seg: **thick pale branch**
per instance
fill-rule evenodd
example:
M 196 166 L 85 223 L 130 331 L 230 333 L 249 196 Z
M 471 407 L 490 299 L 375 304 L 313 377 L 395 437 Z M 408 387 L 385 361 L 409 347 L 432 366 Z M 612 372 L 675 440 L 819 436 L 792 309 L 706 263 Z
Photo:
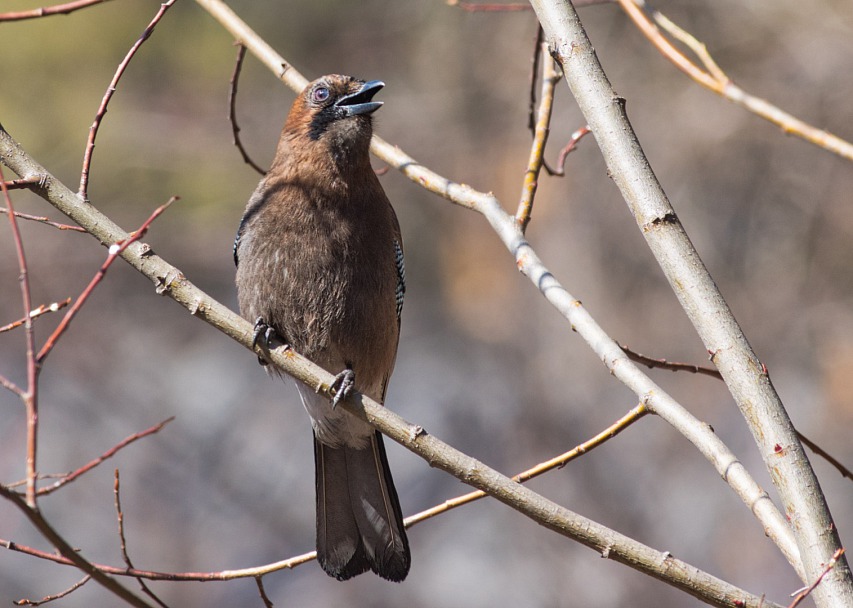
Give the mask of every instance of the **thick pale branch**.
M 749 427 L 784 504 L 787 518 L 792 521 L 807 580 L 813 581 L 841 544 L 819 484 L 765 368 L 752 350 L 726 303 L 689 239 L 650 166 L 628 120 L 623 101 L 614 92 L 601 67 L 577 15 L 570 3 L 556 0 L 533 0 L 532 4 L 543 27 L 552 53 L 560 62 L 570 88 L 595 136 L 612 177 L 630 208 L 646 240 L 683 307 L 723 376 Z M 818 606 L 853 605 L 853 581 L 845 560 L 827 578 L 815 592 Z

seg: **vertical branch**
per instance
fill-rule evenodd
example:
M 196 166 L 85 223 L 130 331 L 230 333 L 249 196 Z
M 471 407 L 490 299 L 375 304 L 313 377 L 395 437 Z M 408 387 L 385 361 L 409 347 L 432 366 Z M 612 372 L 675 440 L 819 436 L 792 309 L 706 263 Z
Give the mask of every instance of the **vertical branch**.
M 544 53 L 537 52 L 536 56 L 541 55 L 547 56 L 543 63 L 541 96 L 539 108 L 535 123 L 534 136 L 527 169 L 524 178 L 519 206 L 516 215 L 516 220 L 519 224 L 523 234 L 531 218 L 533 202 L 538 186 L 538 180 L 544 161 L 544 153 L 550 129 L 555 87 L 561 76 L 555 68 L 555 62 L 547 53 L 547 48 Z
M 19 265 L 19 277 L 24 313 L 24 322 L 26 345 L 27 389 L 21 396 L 25 404 L 27 421 L 26 488 L 26 499 L 29 507 L 35 509 L 37 505 L 36 498 L 37 466 L 38 406 L 38 365 L 35 354 L 35 340 L 31 313 L 32 307 L 28 268 L 22 240 L 12 200 L 6 185 L 2 170 L 0 167 L 0 185 L 6 205 Z
M 783 503 L 786 515 L 797 541 L 807 580 L 815 579 L 840 546 L 840 540 L 821 487 L 765 367 L 757 357 L 692 243 L 654 173 L 626 114 L 624 101 L 616 95 L 601 66 L 577 14 L 570 3 L 553 0 L 531 0 L 538 17 L 544 28 L 551 52 L 561 63 L 569 86 L 596 137 L 609 171 L 681 305 L 720 371 L 752 434 Z M 853 605 L 853 578 L 842 555 L 837 566 L 815 591 L 815 602 L 820 607 Z

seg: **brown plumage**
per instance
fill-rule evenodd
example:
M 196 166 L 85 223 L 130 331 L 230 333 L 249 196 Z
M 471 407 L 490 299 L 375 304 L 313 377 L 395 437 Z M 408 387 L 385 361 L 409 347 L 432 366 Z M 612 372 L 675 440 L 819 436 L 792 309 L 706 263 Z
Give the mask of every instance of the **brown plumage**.
M 377 81 L 365 82 L 344 76 L 329 75 L 312 82 L 296 99 L 286 121 L 271 169 L 250 199 L 240 225 L 234 249 L 241 314 L 256 323 L 257 337 L 269 337 L 269 331 L 327 370 L 338 375 L 336 400 L 354 388 L 382 403 L 396 357 L 404 283 L 402 240 L 395 214 L 370 164 L 371 114 L 382 105 L 371 98 L 384 84 Z M 402 581 L 409 571 L 410 555 L 399 503 L 389 470 L 381 433 L 302 385 L 298 385 L 303 404 L 311 417 L 314 434 L 317 498 L 317 547 L 319 563 L 329 575 L 344 580 L 370 569 L 387 580 Z

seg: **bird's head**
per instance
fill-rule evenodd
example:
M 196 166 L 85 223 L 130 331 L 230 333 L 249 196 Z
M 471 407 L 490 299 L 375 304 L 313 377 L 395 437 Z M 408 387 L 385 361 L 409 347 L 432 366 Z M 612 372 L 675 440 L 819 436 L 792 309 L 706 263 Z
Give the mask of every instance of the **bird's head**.
M 355 146 L 367 148 L 372 134 L 371 114 L 382 106 L 382 101 L 373 101 L 374 96 L 385 84 L 377 80 L 367 82 L 347 76 L 337 75 L 326 75 L 310 83 L 295 100 L 284 128 L 284 135 L 299 138 L 303 144 L 306 139 L 312 142 L 322 142 L 339 149 L 351 148 Z

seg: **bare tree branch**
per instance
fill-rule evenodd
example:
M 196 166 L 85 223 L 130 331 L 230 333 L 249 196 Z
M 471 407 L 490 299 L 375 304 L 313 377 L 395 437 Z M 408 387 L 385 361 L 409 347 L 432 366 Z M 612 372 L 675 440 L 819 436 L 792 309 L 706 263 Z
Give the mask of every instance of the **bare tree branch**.
M 570 88 L 596 137 L 609 171 L 681 304 L 723 376 L 751 431 L 784 504 L 787 517 L 797 522 L 793 528 L 807 579 L 812 581 L 841 544 L 818 480 L 808 462 L 792 424 L 769 378 L 691 242 L 649 165 L 625 112 L 624 102 L 613 91 L 576 13 L 570 4 L 553 0 L 533 0 L 532 4 L 543 27 L 552 53 L 560 62 Z M 844 602 L 853 606 L 853 579 L 844 560 L 817 590 L 816 603 L 822 607 Z M 634 6 L 629 0 L 619 0 L 623 7 Z
M 712 605 L 734 608 L 768 606 L 768 602 L 677 559 L 667 552 L 660 552 L 556 504 L 448 445 L 363 395 L 356 394 L 338 406 L 366 421 L 391 438 L 437 467 L 484 491 L 549 529 L 596 550 L 602 556 L 627 565 L 684 591 Z M 290 349 L 280 348 L 261 353 L 260 347 L 253 346 L 253 325 L 191 284 L 180 271 L 155 254 L 141 242 L 133 242 L 120 255 L 153 282 L 157 293 L 168 295 L 187 309 L 258 355 L 262 354 L 289 375 L 327 397 L 331 397 L 332 375 Z M 39 194 L 106 245 L 125 240 L 130 237 L 93 206 L 84 202 L 37 163 L 4 131 L 0 129 L 0 160 L 23 177 L 44 176 L 45 187 Z M 519 227 L 512 217 L 502 212 L 517 235 Z M 102 573 L 86 562 L 85 572 L 92 570 Z M 65 542 L 54 534 L 50 542 Z M 3 494 L 19 499 L 15 494 L 6 490 Z M 731 460 L 729 468 L 737 468 L 736 460 Z M 530 249 L 525 255 L 536 256 Z M 614 347 L 627 362 L 626 356 Z
M 108 1 L 109 0 L 76 0 L 74 1 L 56 5 L 23 11 L 0 13 L 0 22 L 5 21 L 15 21 L 29 19 L 39 18 L 57 14 L 65 15 L 80 9 L 85 8 Z

